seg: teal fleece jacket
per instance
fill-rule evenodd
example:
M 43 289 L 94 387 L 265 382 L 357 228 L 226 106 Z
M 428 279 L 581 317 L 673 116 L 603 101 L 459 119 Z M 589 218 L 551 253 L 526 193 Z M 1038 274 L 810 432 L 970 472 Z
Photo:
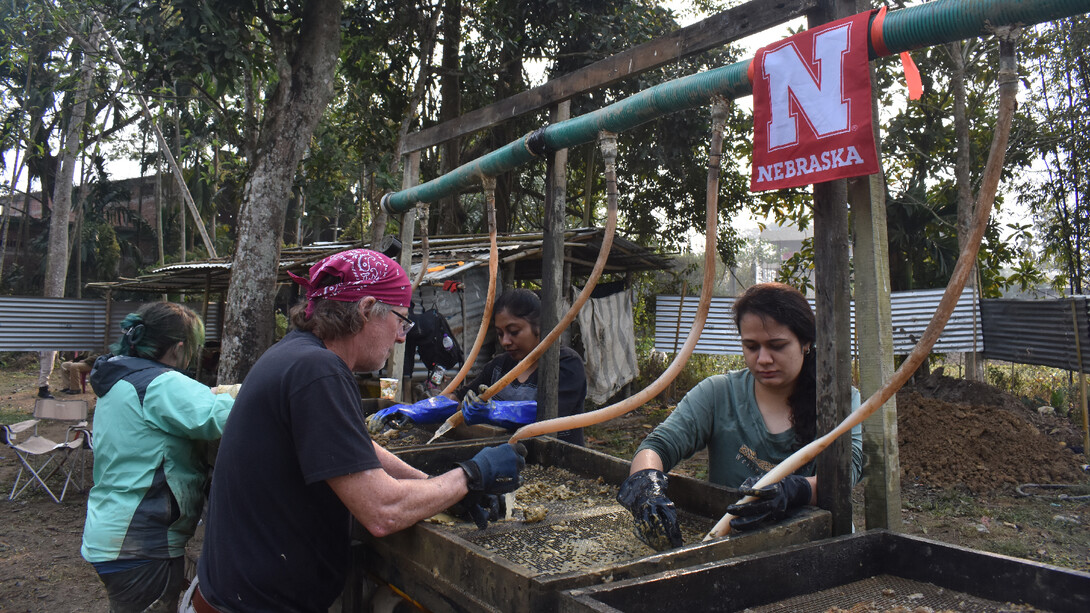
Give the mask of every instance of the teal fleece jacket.
M 210 388 L 159 362 L 138 358 L 106 355 L 98 359 L 89 379 L 98 397 L 93 420 L 94 486 L 90 490 L 81 553 L 91 563 L 119 560 L 168 559 L 184 555 L 184 547 L 193 534 L 203 508 L 207 477 L 204 442 L 219 439 L 234 400 L 229 394 L 213 394 Z

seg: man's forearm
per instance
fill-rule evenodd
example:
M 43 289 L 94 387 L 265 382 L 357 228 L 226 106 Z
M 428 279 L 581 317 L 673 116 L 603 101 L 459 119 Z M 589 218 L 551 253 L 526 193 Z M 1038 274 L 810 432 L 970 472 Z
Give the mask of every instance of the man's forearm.
M 397 479 L 427 479 L 429 475 L 411 466 L 387 450 L 376 443 L 375 446 L 376 453 L 379 458 L 384 470 L 391 476 Z

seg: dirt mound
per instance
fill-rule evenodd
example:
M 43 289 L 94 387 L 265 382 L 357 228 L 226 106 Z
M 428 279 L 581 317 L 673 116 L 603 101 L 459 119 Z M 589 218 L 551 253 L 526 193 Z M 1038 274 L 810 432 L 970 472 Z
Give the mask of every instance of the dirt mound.
M 1087 479 L 1080 468 L 1082 456 L 1076 454 L 1056 436 L 1040 429 L 1027 419 L 1029 412 L 1016 400 L 991 386 L 941 377 L 930 379 L 925 385 L 903 390 L 897 396 L 899 452 L 903 480 L 945 488 L 964 485 L 974 492 L 990 492 L 1027 483 L 1081 483 Z M 921 391 L 936 396 L 927 398 Z
M 1038 406 L 1030 406 L 1017 397 L 989 384 L 944 376 L 941 366 L 921 381 L 904 388 L 918 392 L 925 397 L 956 403 L 973 404 L 1002 408 L 1018 415 L 1055 440 L 1062 442 L 1077 452 L 1081 452 L 1084 440 L 1082 430 L 1074 420 L 1051 412 L 1042 413 L 1037 410 Z

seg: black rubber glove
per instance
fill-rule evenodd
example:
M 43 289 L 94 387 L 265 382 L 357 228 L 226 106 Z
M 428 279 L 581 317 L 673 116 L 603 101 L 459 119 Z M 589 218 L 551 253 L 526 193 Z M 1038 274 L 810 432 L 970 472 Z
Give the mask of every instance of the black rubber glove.
M 631 475 L 622 483 L 616 500 L 631 512 L 635 520 L 635 533 L 644 542 L 656 550 L 661 551 L 681 546 L 683 542 L 678 522 L 675 505 L 666 495 L 668 478 L 662 471 L 654 469 L 644 469 Z
M 480 530 L 485 529 L 490 521 L 494 522 L 505 517 L 506 511 L 505 501 L 503 495 L 487 494 L 476 492 L 471 492 L 463 499 L 461 504 Z
M 789 475 L 779 482 L 756 490 L 753 486 L 759 480 L 758 476 L 750 477 L 739 487 L 739 491 L 746 496 L 756 497 L 756 500 L 741 504 L 734 504 L 727 507 L 727 513 L 736 516 L 729 522 L 733 530 L 749 530 L 754 529 L 765 523 L 772 523 L 785 517 L 789 510 L 808 504 L 813 493 L 807 478 L 799 475 Z
M 511 492 L 518 488 L 520 484 L 519 472 L 525 465 L 526 447 L 520 443 L 513 445 L 507 443 L 483 449 L 470 460 L 457 463 L 467 474 L 469 491 L 487 494 L 501 494 Z

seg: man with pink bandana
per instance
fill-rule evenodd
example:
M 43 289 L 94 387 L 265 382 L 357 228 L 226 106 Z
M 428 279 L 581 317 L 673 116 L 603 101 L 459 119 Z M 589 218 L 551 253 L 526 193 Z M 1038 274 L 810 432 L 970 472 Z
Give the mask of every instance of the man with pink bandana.
M 342 590 L 349 565 L 349 534 L 352 516 L 376 537 L 396 532 L 461 502 L 479 517 L 496 516 L 495 496 L 517 489 L 524 460 L 514 446 L 503 444 L 486 449 L 447 472 L 433 477 L 412 467 L 370 440 L 353 371 L 375 371 L 383 365 L 395 343 L 403 342 L 411 324 L 406 317 L 412 287 L 404 270 L 390 258 L 371 250 L 357 249 L 333 255 L 312 266 L 307 277 L 291 276 L 306 292 L 306 302 L 290 310 L 293 330 L 258 359 L 241 387 L 220 446 L 210 496 L 206 533 L 198 568 L 198 582 L 183 602 L 184 610 L 237 612 L 248 611 L 327 611 Z

